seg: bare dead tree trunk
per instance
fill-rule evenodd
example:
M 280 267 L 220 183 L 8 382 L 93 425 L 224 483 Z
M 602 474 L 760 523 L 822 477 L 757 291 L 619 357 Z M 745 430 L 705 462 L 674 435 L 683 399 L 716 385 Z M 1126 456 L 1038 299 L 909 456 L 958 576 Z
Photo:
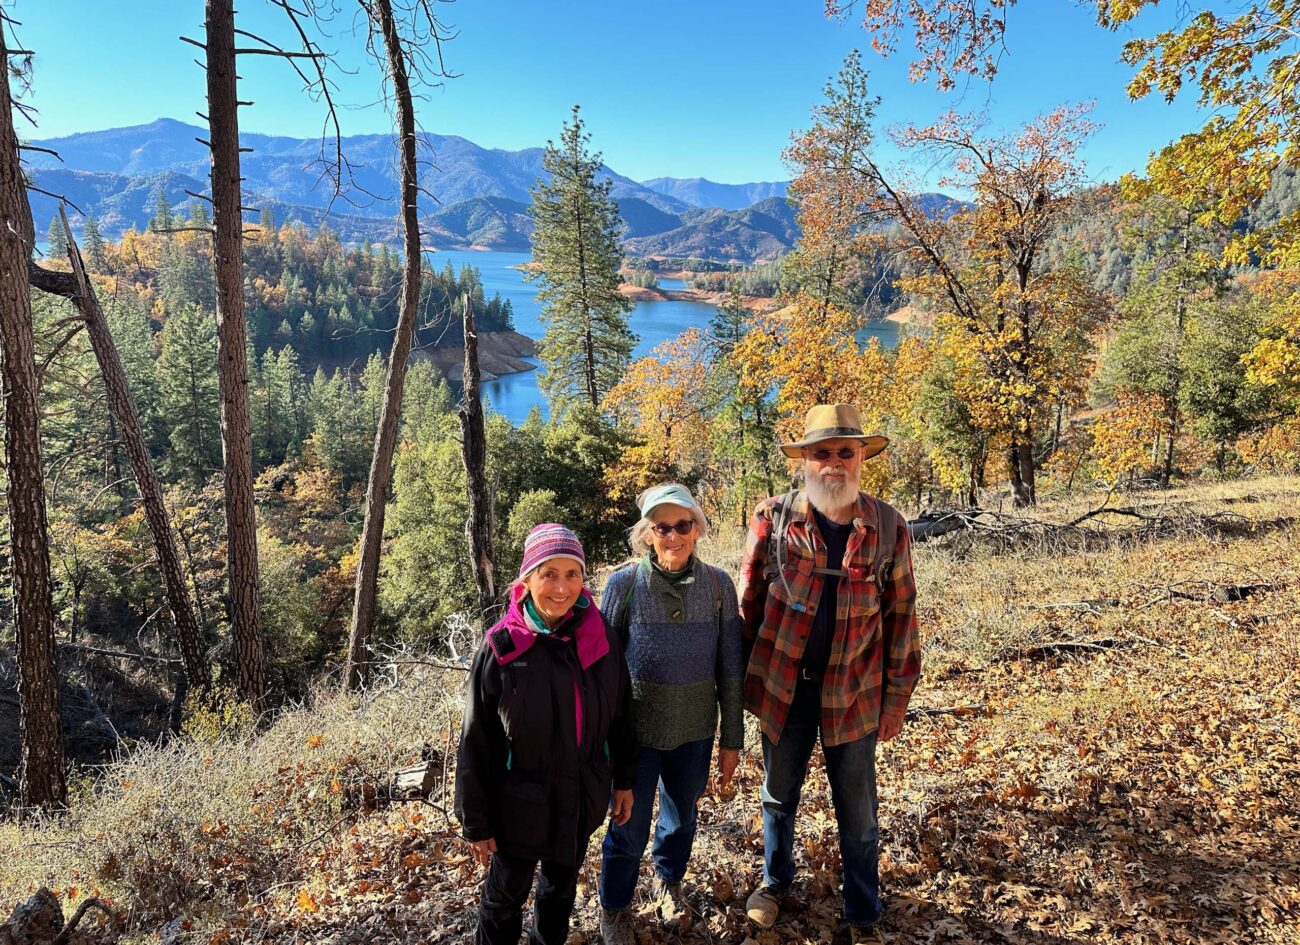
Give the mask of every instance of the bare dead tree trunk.
M 39 381 L 35 361 L 31 303 L 27 272 L 34 243 L 33 224 L 20 163 L 9 85 L 10 72 L 4 25 L 0 20 L 0 355 L 0 391 L 3 400 L 4 450 L 14 617 L 18 671 L 20 757 L 19 803 L 51 810 L 66 802 L 63 738 L 61 730 L 47 521 L 40 436 Z
M 405 55 L 394 19 L 390 0 L 373 0 L 370 15 L 377 18 L 382 35 L 395 102 L 399 137 L 404 258 L 398 323 L 388 362 L 384 397 L 370 468 L 350 634 L 344 688 L 355 688 L 363 684 L 369 675 L 371 653 L 369 645 L 375 618 L 378 575 L 387 503 L 409 354 L 413 339 L 420 295 L 422 261 L 418 211 L 418 176 L 414 109 Z
M 463 380 L 463 399 L 459 414 L 462 431 L 462 456 L 465 469 L 468 504 L 466 530 L 477 591 L 479 619 L 486 625 L 492 612 L 496 598 L 494 585 L 491 510 L 487 489 L 484 420 L 480 390 L 480 374 L 477 352 L 477 337 L 474 314 L 469 297 L 465 296 L 463 302 L 464 361 Z
M 218 370 L 221 405 L 230 618 L 239 692 L 258 712 L 265 707 L 266 681 L 261 629 L 255 504 L 253 490 L 251 426 L 243 285 L 243 233 L 234 11 L 232 0 L 206 0 L 206 61 L 210 138 L 218 349 Z
M 66 250 L 72 268 L 71 293 L 66 293 L 81 314 L 103 378 L 111 419 L 120 427 L 122 444 L 130 462 L 153 543 L 189 684 L 200 691 L 210 689 L 211 679 L 203 648 L 201 631 L 191 604 L 186 576 L 180 558 L 161 488 L 123 367 L 102 309 L 86 271 L 83 260 L 62 206 L 60 212 L 68 242 Z

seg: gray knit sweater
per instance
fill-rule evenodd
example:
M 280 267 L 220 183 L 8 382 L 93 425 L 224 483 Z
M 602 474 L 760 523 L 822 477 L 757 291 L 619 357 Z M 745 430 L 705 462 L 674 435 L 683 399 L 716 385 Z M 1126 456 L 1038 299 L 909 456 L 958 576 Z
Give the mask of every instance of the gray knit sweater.
M 612 573 L 603 591 L 601 613 L 627 639 L 626 656 L 632 681 L 638 744 L 667 751 L 688 742 L 714 738 L 721 714 L 720 748 L 743 748 L 742 647 L 737 597 L 733 582 L 726 572 L 695 560 L 690 575 L 672 583 L 658 573 L 647 558 Z M 715 604 L 715 585 L 707 571 L 714 572 L 720 611 Z

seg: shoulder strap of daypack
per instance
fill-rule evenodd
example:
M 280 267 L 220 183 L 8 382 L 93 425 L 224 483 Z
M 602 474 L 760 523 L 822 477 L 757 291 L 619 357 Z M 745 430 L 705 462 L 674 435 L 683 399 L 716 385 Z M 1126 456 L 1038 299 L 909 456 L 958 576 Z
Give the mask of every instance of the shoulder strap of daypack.
M 720 621 L 721 603 L 722 605 L 720 586 L 716 570 L 712 567 L 708 565 L 703 565 L 709 577 L 715 614 L 715 621 Z
M 878 593 L 883 594 L 889 573 L 893 568 L 895 535 L 897 528 L 897 512 L 891 505 L 878 499 L 874 499 L 878 519 L 877 542 L 874 569 Z
M 627 589 L 623 597 L 618 620 L 616 625 L 625 652 L 628 646 L 630 635 L 630 608 L 640 567 L 639 562 L 632 566 Z

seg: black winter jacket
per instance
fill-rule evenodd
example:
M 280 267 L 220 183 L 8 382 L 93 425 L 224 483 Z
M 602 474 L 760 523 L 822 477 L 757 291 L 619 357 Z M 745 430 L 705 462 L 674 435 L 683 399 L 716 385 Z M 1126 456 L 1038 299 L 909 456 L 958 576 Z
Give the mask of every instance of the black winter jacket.
M 488 633 L 476 654 L 470 671 L 457 764 L 455 812 L 467 841 L 494 838 L 500 851 L 519 857 L 575 865 L 588 840 L 608 815 L 611 789 L 630 789 L 635 771 L 635 737 L 629 676 L 618 635 L 608 630 L 586 589 L 570 618 L 551 634 L 533 634 L 522 619 L 523 588 L 516 590 L 506 617 Z

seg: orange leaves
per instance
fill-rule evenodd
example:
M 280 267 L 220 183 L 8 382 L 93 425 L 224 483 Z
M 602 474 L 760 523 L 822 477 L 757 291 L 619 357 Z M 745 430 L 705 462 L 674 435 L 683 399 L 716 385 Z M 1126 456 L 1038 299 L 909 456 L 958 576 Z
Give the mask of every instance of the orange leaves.
M 295 904 L 298 910 L 305 913 L 317 913 L 320 909 L 320 904 L 316 896 L 305 890 L 300 890 L 296 895 L 295 900 Z
M 623 513 L 632 498 L 645 488 L 666 479 L 682 478 L 705 459 L 703 450 L 709 440 L 706 412 L 710 405 L 705 339 L 700 331 L 693 328 L 655 347 L 652 355 L 632 363 L 621 380 L 607 395 L 602 405 L 632 427 L 638 439 L 605 474 L 611 509 Z

